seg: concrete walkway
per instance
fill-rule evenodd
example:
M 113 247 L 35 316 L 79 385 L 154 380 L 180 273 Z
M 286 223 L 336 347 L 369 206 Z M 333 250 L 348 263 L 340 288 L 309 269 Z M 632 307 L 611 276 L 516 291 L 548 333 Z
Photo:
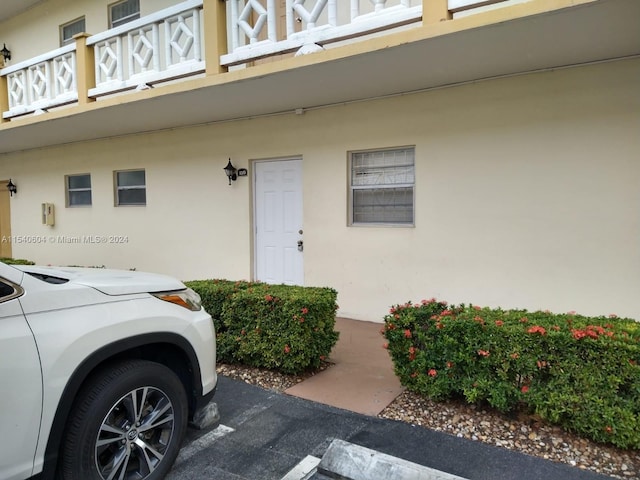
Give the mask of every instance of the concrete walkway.
M 286 390 L 287 394 L 367 415 L 376 416 L 402 392 L 403 388 L 393 371 L 393 365 L 387 350 L 382 347 L 385 341 L 379 330 L 384 326 L 379 323 L 336 318 L 336 330 L 340 332 L 340 337 L 330 356 L 330 361 L 334 363 L 331 367 Z

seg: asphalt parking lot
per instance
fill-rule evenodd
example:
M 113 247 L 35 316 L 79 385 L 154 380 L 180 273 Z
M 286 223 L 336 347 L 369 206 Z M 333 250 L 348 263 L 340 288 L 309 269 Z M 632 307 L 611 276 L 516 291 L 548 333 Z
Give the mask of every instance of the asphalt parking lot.
M 218 403 L 221 418 L 219 426 L 203 431 L 190 430 L 174 467 L 166 480 L 280 480 L 308 456 L 322 457 L 335 438 L 470 480 L 604 480 L 610 477 L 477 442 L 464 439 L 399 422 L 370 417 L 252 386 L 240 381 L 219 377 L 218 390 L 214 400 Z M 377 478 L 374 480 L 403 480 L 394 478 Z

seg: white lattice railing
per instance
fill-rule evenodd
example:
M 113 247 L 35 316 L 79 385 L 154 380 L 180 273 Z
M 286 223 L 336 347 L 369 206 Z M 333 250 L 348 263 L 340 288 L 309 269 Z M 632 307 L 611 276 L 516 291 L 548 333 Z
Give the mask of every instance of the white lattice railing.
M 421 24 L 423 0 L 286 0 L 283 31 L 277 32 L 280 0 L 227 0 L 229 52 L 220 57 L 220 65 L 234 65 L 271 55 L 299 50 L 303 52 L 331 42 L 362 36 L 408 24 Z M 216 36 L 218 32 L 203 32 L 203 0 L 188 0 L 114 29 L 86 38 L 87 47 L 93 48 L 95 63 L 95 84 L 89 87 L 89 92 L 81 92 L 83 98 L 96 97 L 204 72 L 203 37 Z M 0 70 L 0 75 L 6 77 L 8 109 L 1 114 L 5 119 L 49 109 L 78 101 L 76 44 L 72 44 Z M 481 7 L 491 3 L 517 3 L 527 0 L 448 0 L 449 12 L 461 12 L 465 10 L 482 11 Z
M 205 68 L 203 57 L 201 31 L 201 12 L 203 4 L 202 0 L 189 0 L 111 30 L 89 37 L 86 44 L 94 47 L 96 87 L 89 90 L 89 96 L 95 97 L 159 82 L 203 72 Z
M 2 113 L 4 118 L 9 118 L 70 103 L 77 101 L 75 45 L 69 45 L 1 70 L 2 74 L 6 76 L 8 93 L 9 110 Z
M 345 0 L 315 0 L 310 9 L 305 6 L 306 0 L 286 0 L 286 27 L 285 38 L 278 39 L 277 30 L 277 19 L 279 14 L 276 0 L 228 0 L 229 10 L 230 38 L 229 53 L 221 57 L 221 65 L 232 65 L 271 55 L 298 50 L 303 47 L 313 45 L 321 45 L 396 27 L 402 25 L 420 21 L 422 14 L 422 0 L 351 0 L 349 5 Z

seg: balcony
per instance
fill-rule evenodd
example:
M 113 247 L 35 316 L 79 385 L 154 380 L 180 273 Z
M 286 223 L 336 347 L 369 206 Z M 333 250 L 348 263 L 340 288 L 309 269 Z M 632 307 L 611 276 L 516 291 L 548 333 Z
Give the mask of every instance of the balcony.
M 287 0 L 283 25 L 278 23 L 277 0 L 189 0 L 117 28 L 93 35 L 77 35 L 76 43 L 0 69 L 0 153 L 111 136 L 264 115 L 297 112 L 333 104 L 401 94 L 503 76 L 640 55 L 640 34 L 635 21 L 640 17 L 640 3 L 636 0 L 519 0 L 504 1 L 452 0 L 352 0 L 346 9 L 346 0 L 317 0 L 309 10 L 302 0 Z M 485 12 L 482 7 L 491 2 L 496 8 Z

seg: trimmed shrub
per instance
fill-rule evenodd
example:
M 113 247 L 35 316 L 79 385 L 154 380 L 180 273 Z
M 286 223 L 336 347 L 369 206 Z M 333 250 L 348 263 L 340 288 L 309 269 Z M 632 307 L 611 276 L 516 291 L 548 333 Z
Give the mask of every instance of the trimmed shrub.
M 385 318 L 384 333 L 397 375 L 408 389 L 436 400 L 461 396 L 469 403 L 485 402 L 503 412 L 524 408 L 550 422 L 599 442 L 612 444 L 622 448 L 640 449 L 640 324 L 633 320 L 611 317 L 585 317 L 574 313 L 558 314 L 520 310 L 507 311 L 469 306 L 451 306 L 433 299 L 414 305 L 410 303 L 394 306 Z
M 300 373 L 309 369 L 318 368 L 323 360 L 328 357 L 338 338 L 338 333 L 334 330 L 337 292 L 329 288 L 304 287 L 245 282 L 233 282 L 222 280 L 185 282 L 188 286 L 200 294 L 205 308 L 216 321 L 217 355 L 219 361 L 227 363 L 241 363 L 250 366 L 273 369 L 289 374 Z
M 0 258 L 0 261 L 6 264 L 11 265 L 35 265 L 35 263 L 31 261 L 23 259 L 16 259 L 5 257 L 4 258 Z

